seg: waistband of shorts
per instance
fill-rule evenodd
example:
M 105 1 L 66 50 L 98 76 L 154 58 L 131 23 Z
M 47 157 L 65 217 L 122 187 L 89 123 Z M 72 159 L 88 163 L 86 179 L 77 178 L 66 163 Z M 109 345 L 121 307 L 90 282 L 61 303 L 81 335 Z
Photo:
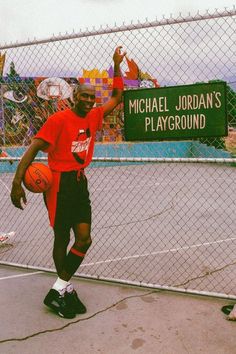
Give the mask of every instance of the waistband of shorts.
M 55 173 L 68 174 L 74 174 L 85 173 L 84 170 L 84 168 L 76 170 L 63 171 L 59 171 L 53 170 L 51 171 Z

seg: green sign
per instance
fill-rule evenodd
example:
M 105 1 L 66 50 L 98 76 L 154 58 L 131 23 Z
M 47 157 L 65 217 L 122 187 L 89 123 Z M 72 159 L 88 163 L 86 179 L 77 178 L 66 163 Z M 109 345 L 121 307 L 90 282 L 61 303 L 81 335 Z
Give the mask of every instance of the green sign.
M 228 135 L 227 124 L 226 99 L 226 82 L 215 82 L 213 83 L 203 83 L 191 85 L 169 87 L 148 89 L 126 90 L 124 93 L 124 115 L 125 139 L 129 141 L 140 140 L 138 141 L 154 140 L 205 137 L 216 137 Z

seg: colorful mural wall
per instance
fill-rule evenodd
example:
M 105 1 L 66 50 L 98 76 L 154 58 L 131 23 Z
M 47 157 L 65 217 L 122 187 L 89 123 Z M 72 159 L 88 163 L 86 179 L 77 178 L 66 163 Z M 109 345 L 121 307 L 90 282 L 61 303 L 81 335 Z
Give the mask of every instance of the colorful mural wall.
M 10 65 L 10 71 L 6 76 L 2 76 L 5 60 L 5 54 L 0 56 L 1 61 L 0 82 L 1 95 L 0 98 L 0 134 L 5 145 L 9 146 L 14 145 L 28 145 L 34 135 L 46 120 L 50 114 L 56 111 L 65 109 L 72 106 L 72 95 L 74 86 L 80 83 L 88 83 L 94 85 L 96 90 L 96 105 L 101 105 L 109 99 L 112 91 L 113 75 L 113 68 L 111 67 L 107 70 L 99 71 L 97 68 L 90 70 L 83 69 L 82 75 L 76 78 L 74 77 L 66 78 L 52 77 L 48 78 L 42 77 L 20 77 L 17 72 L 13 61 Z M 119 142 L 124 140 L 123 127 L 123 108 L 121 103 L 105 120 L 103 125 L 103 129 L 98 133 L 96 138 L 97 142 Z M 124 80 L 125 88 L 152 87 L 159 87 L 157 80 L 152 78 L 149 74 L 141 72 L 135 62 L 126 58 L 128 70 L 124 75 Z

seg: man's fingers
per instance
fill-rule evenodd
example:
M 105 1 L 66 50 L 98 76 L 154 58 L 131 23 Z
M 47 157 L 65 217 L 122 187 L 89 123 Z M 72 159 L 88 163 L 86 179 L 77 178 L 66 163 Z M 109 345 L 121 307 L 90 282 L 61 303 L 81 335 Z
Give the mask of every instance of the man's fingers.
M 25 193 L 23 193 L 23 194 L 19 196 L 17 195 L 11 195 L 11 200 L 13 205 L 18 208 L 23 210 L 24 209 L 22 205 L 22 203 L 27 204 L 27 199 Z
M 24 204 L 27 204 L 27 201 L 25 193 L 23 197 L 22 197 Z
M 123 47 L 122 46 L 118 46 L 116 49 L 116 51 L 120 56 L 121 54 L 123 58 L 127 53 L 126 51 L 122 53 L 122 49 Z
M 17 201 L 13 201 L 13 204 L 15 207 L 23 210 L 23 206 L 22 208 L 21 202 Z

